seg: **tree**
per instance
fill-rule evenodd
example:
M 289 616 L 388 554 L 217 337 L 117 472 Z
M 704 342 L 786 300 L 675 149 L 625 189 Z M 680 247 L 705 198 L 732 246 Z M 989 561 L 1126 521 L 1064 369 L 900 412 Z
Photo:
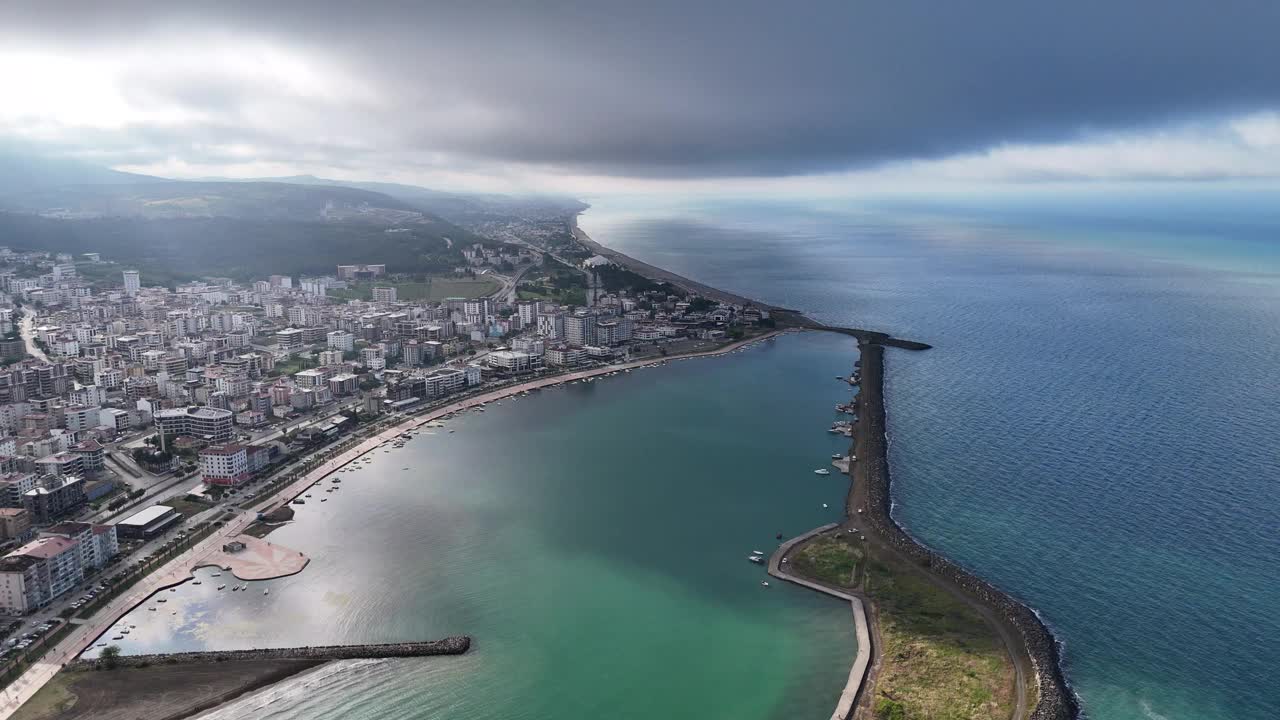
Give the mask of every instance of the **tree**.
M 115 669 L 119 664 L 119 659 L 121 652 L 120 646 L 115 645 L 110 645 L 102 649 L 99 658 L 102 666 L 108 669 Z

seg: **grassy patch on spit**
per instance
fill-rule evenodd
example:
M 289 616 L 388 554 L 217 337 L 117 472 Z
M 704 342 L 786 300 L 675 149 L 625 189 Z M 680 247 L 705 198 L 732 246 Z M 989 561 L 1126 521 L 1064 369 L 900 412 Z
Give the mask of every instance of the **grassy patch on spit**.
M 804 576 L 840 587 L 855 587 L 857 583 L 856 573 L 859 565 L 864 562 L 865 552 L 850 535 L 838 535 L 821 535 L 807 542 L 791 555 L 789 562 L 792 570 Z
M 929 581 L 920 572 L 872 557 L 865 570 L 865 592 L 875 600 L 882 643 L 882 668 L 875 684 L 871 707 L 875 718 L 882 720 L 951 719 L 960 720 L 1001 720 L 1010 717 L 1015 704 L 1013 667 L 1000 638 L 984 617 L 960 599 Z
M 152 665 L 146 667 L 93 670 L 61 671 L 12 716 L 16 720 L 166 720 L 196 716 L 232 697 L 263 687 L 321 664 L 321 659 L 260 659 L 234 663 L 202 662 Z
M 76 705 L 78 698 L 72 691 L 68 672 L 59 672 L 27 701 L 12 717 L 16 720 L 33 720 L 56 717 L 70 711 Z

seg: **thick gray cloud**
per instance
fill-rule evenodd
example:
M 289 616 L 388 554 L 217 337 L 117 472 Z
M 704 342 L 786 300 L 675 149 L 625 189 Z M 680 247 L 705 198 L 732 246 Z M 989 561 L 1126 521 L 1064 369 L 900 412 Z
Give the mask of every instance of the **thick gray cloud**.
M 578 173 L 663 177 L 806 174 L 974 151 L 1002 143 L 1070 140 L 1085 131 L 1126 129 L 1280 107 L 1280 4 L 1271 0 L 984 1 L 972 2 L 838 0 L 794 3 L 742 0 L 719 2 L 253 2 L 85 2 L 8 3 L 0 11 L 0 36 L 64 51 L 156 51 L 155 64 L 130 67 L 125 96 L 141 105 L 185 108 L 185 118 L 152 128 L 140 121 L 102 141 L 133 157 L 176 155 L 214 161 L 229 147 L 246 146 L 270 158 L 308 156 L 358 165 L 362 156 L 396 154 L 407 163 L 517 163 Z M 296 97 L 280 97 L 279 84 L 214 64 L 190 68 L 164 40 L 212 35 L 291 49 L 323 65 L 310 84 L 332 82 L 332 93 L 309 86 Z

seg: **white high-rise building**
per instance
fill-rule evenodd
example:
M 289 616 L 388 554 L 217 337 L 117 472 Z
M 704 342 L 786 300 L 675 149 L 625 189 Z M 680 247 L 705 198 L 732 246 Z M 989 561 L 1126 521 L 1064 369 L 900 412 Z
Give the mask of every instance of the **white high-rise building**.
M 596 316 L 584 314 L 575 314 L 564 318 L 564 338 L 570 345 L 582 347 L 596 344 Z
M 327 343 L 327 347 L 331 349 L 347 352 L 354 350 L 354 335 L 345 331 L 333 331 L 328 333 L 326 337 Z
M 134 270 L 125 270 L 123 274 L 124 291 L 127 296 L 136 296 L 140 290 L 140 275 L 138 271 Z
M 549 313 L 543 312 L 538 314 L 537 319 L 537 331 L 539 335 L 550 340 L 558 340 L 564 338 L 564 319 L 562 314 L 558 313 Z

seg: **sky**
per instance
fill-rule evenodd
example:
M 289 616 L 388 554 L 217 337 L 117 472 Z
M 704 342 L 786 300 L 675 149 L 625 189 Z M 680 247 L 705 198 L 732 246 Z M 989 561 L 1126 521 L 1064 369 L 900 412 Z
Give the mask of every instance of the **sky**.
M 0 143 L 84 159 L 124 170 L 174 177 L 258 177 L 310 174 L 333 178 L 408 182 L 447 189 L 564 191 L 574 193 L 741 191 L 820 193 L 888 187 L 935 189 L 1070 183 L 1275 181 L 1280 172 L 1280 4 L 1272 0 L 982 0 L 614 1 L 337 2 L 330 0 L 243 2 L 5 0 L 0 12 Z

